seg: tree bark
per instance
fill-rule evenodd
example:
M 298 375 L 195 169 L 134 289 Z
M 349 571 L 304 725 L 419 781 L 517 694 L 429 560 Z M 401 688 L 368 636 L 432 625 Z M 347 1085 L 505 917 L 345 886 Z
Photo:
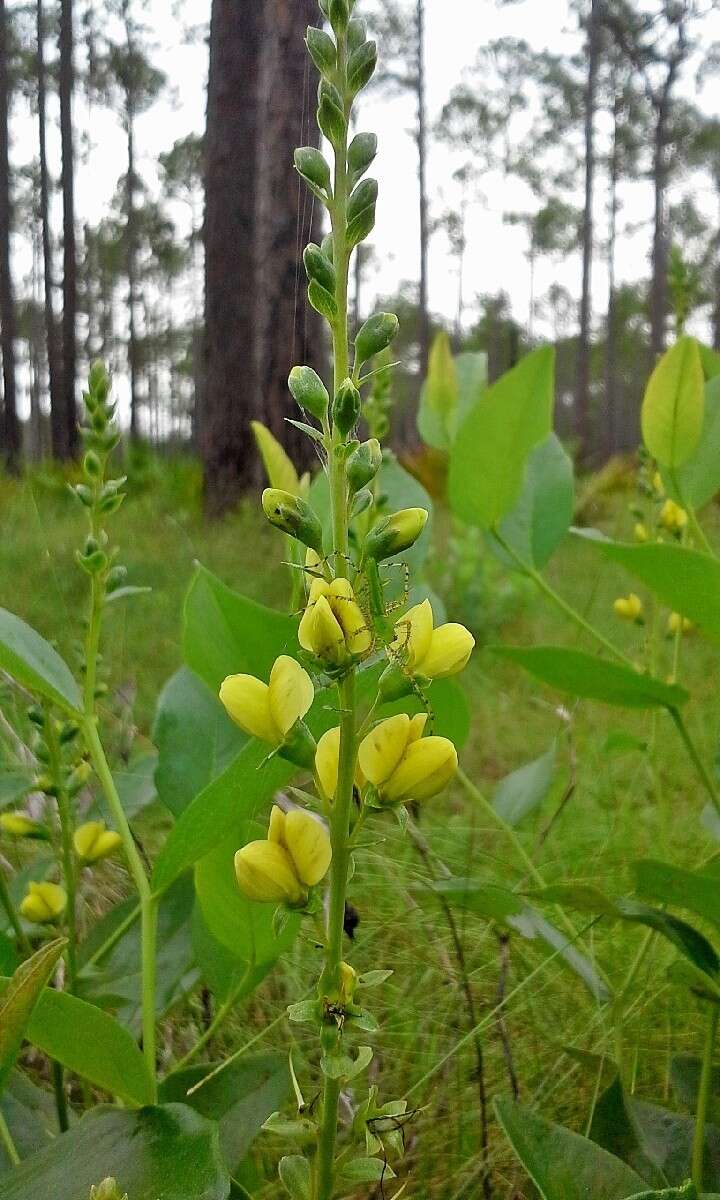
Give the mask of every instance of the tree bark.
M 231 509 L 252 479 L 256 456 L 248 425 L 251 418 L 259 415 L 254 347 L 255 321 L 254 251 L 257 150 L 258 72 L 262 31 L 262 10 L 258 0 L 213 0 L 211 9 L 210 52 L 206 138 L 205 285 L 206 329 L 205 356 L 206 365 L 204 393 L 200 424 L 200 442 L 205 474 L 206 509 L 211 516 Z
M 53 304 L 53 283 L 54 271 L 52 238 L 50 218 L 50 184 L 47 157 L 46 137 L 47 127 L 47 75 L 44 50 L 45 29 L 44 23 L 43 0 L 37 0 L 36 12 L 37 34 L 38 120 L 40 183 L 40 211 L 42 235 L 45 341 L 47 358 L 51 417 L 51 445 L 53 456 L 63 458 L 65 426 L 61 378 L 60 345 L 59 332 Z
M 605 377 L 606 429 L 605 449 L 608 459 L 617 451 L 617 374 L 616 351 L 617 341 L 616 264 L 615 260 L 617 235 L 619 162 L 618 137 L 618 123 L 619 115 L 618 102 L 616 99 L 613 112 L 614 118 L 612 148 L 610 161 L 607 262 L 608 280 L 608 295 L 606 324 Z
M 591 292 L 592 278 L 594 224 L 593 206 L 594 198 L 595 150 L 594 138 L 598 64 L 600 45 L 600 31 L 597 16 L 598 0 L 590 0 L 587 33 L 587 49 L 588 65 L 585 107 L 585 191 L 582 230 L 582 276 L 575 404 L 575 429 L 579 444 L 578 452 L 581 459 L 587 456 L 590 434 L 590 380 L 592 301 Z
M 74 457 L 77 451 L 78 439 L 75 397 L 77 347 L 76 337 L 77 279 L 74 191 L 74 160 L 72 110 L 74 83 L 74 67 L 73 0 L 61 0 L 60 27 L 60 77 L 59 81 L 62 171 L 63 221 L 63 307 L 62 330 L 62 384 L 64 436 L 56 452 L 60 458 Z
M 135 206 L 135 155 L 134 132 L 135 118 L 131 91 L 127 90 L 126 103 L 128 165 L 126 191 L 126 267 L 128 282 L 128 333 L 129 337 L 128 354 L 130 381 L 130 435 L 132 440 L 137 440 L 139 433 L 139 397 L 138 393 L 139 363 L 137 332 L 137 220 Z
M 264 0 L 265 17 L 259 80 L 261 144 L 259 148 L 256 223 L 256 279 L 257 317 L 256 368 L 264 422 L 287 449 L 298 470 L 310 467 L 317 459 L 312 441 L 285 421 L 300 416 L 286 386 L 289 372 L 294 365 L 310 365 L 323 374 L 323 322 L 306 299 L 306 281 L 301 257 L 306 243 L 322 240 L 322 212 L 293 168 L 293 152 L 301 144 L 318 144 L 319 139 L 314 120 L 314 99 L 318 79 L 302 43 L 308 25 L 316 23 L 318 12 L 316 0 Z
M 667 181 L 668 171 L 666 159 L 667 151 L 667 107 L 663 98 L 657 114 L 653 153 L 654 215 L 652 254 L 652 275 L 650 300 L 651 350 L 653 361 L 663 353 L 666 343 L 667 280 L 669 252 L 667 232 L 666 209 Z
M 420 244 L 419 317 L 420 376 L 423 380 L 427 374 L 430 346 L 430 326 L 428 288 L 429 225 L 427 183 L 427 129 L 425 61 L 425 0 L 417 0 L 416 18 L 417 52 L 417 135 L 418 157 Z
M 8 65 L 10 42 L 5 0 L 0 0 L 0 348 L 2 352 L 3 397 L 2 452 L 7 468 L 13 472 L 19 469 L 21 449 L 21 434 L 17 413 L 15 344 L 16 328 L 15 302 L 11 261 L 11 234 L 13 222 L 13 208 L 10 181 L 9 154 L 9 119 L 10 89 Z

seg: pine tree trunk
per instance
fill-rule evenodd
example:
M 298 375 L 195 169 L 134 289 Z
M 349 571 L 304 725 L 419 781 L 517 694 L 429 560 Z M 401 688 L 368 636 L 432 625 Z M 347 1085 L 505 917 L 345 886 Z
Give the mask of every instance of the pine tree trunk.
M 592 309 L 591 296 L 594 225 L 593 209 L 594 197 L 595 151 L 594 135 L 598 62 L 600 46 L 598 15 L 598 0 L 591 0 L 588 16 L 587 47 L 588 70 L 585 103 L 585 193 L 582 229 L 582 278 L 575 403 L 575 429 L 579 444 L 578 451 L 581 459 L 587 455 L 589 448 L 590 426 L 590 377 Z
M 256 180 L 258 73 L 263 15 L 258 0 L 212 0 L 206 141 L 205 282 L 206 331 L 205 356 L 205 384 L 200 424 L 200 442 L 205 474 L 206 507 L 209 514 L 219 514 L 231 508 L 252 480 L 256 456 L 248 421 L 259 414 L 254 351 L 255 323 L 254 249 Z
M 618 111 L 616 105 L 614 113 L 614 123 L 612 147 L 610 162 L 607 257 L 608 291 L 605 358 L 605 398 L 606 430 L 605 447 L 607 458 L 611 457 L 618 450 L 617 407 L 617 363 L 616 264 L 615 259 L 617 235 L 619 159 L 617 136 Z
M 651 340 L 652 362 L 663 353 L 666 343 L 667 281 L 669 253 L 666 214 L 666 203 L 668 176 L 667 161 L 667 125 L 668 113 L 667 106 L 664 100 L 657 112 L 653 157 L 654 221 L 652 252 L 652 276 L 650 302 Z
M 419 320 L 420 379 L 426 378 L 430 346 L 430 327 L 428 285 L 429 225 L 427 183 L 427 130 L 425 64 L 425 0 L 417 0 L 416 18 L 417 50 L 417 130 L 419 198 L 420 246 Z
M 9 49 L 8 17 L 4 0 L 0 0 L 0 348 L 2 352 L 3 394 L 2 452 L 8 470 L 15 471 L 19 469 L 21 450 L 21 433 L 17 414 L 15 345 L 16 327 L 15 301 L 11 265 L 11 236 L 13 217 L 9 162 L 9 93 L 10 89 L 8 65 Z
M 62 384 L 64 432 L 61 445 L 57 446 L 57 455 L 62 458 L 75 457 L 78 440 L 75 396 L 77 347 L 76 332 L 77 294 L 77 272 L 74 197 L 74 162 L 72 108 L 74 81 L 73 43 L 73 0 L 61 0 L 60 27 L 60 75 L 59 80 L 62 169 L 63 225 L 63 307 L 62 330 Z
M 299 144 L 317 144 L 318 136 L 313 120 L 317 75 L 305 51 L 303 40 L 308 25 L 317 21 L 317 0 L 266 0 L 259 87 L 261 137 L 258 162 L 256 248 L 257 341 L 256 346 L 257 375 L 263 420 L 284 445 L 298 468 L 307 468 L 317 460 L 312 442 L 284 419 L 299 416 L 286 385 L 289 372 L 294 365 L 310 365 L 322 373 L 324 362 L 322 320 L 307 302 L 302 253 L 308 241 L 321 241 L 321 206 L 315 203 L 293 168 L 293 152 Z
M 53 280 L 54 272 L 52 238 L 50 219 L 50 184 L 47 157 L 46 139 L 47 125 L 46 105 L 47 93 L 47 75 L 44 50 L 45 29 L 44 23 L 43 0 L 37 0 L 36 13 L 37 35 L 38 115 L 38 135 L 40 178 L 40 211 L 42 234 L 45 339 L 48 367 L 51 419 L 51 440 L 53 457 L 64 458 L 64 444 L 65 426 L 61 377 L 61 362 L 59 332 L 53 306 Z
M 128 283 L 128 333 L 129 337 L 128 354 L 130 381 L 130 436 L 133 441 L 139 438 L 139 397 L 138 392 L 139 370 L 137 331 L 137 220 L 135 206 L 135 159 L 134 126 L 135 120 L 132 96 L 129 91 L 126 98 L 126 115 L 128 166 L 126 189 L 126 268 Z

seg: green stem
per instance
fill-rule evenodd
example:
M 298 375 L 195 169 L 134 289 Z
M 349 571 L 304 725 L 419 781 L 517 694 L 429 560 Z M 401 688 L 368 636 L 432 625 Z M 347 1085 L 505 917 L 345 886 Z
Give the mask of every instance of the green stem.
M 223 1003 L 217 1010 L 214 1017 L 204 1032 L 190 1049 L 173 1067 L 173 1071 L 181 1070 L 191 1062 L 197 1055 L 214 1037 L 234 1008 L 238 1001 L 248 980 L 252 967 L 249 965 L 239 982 L 230 992 Z
M 58 1118 L 59 1129 L 61 1133 L 66 1132 L 69 1128 L 69 1124 L 67 1102 L 64 1083 L 64 1073 L 62 1065 L 55 1060 L 52 1060 L 51 1068 L 56 1109 Z
M 56 788 L 56 800 L 60 824 L 62 864 L 65 887 L 67 895 L 66 918 L 68 982 L 70 993 L 75 994 L 77 981 L 77 875 L 73 840 L 74 828 L 74 820 L 73 803 L 63 784 L 61 755 L 59 743 L 52 715 L 48 711 L 46 722 L 46 739 L 50 757 L 49 770 Z
M 82 723 L 83 735 L 115 825 L 122 838 L 126 859 L 140 900 L 142 952 L 142 1017 L 143 1049 L 150 1078 L 156 1080 L 155 1019 L 157 898 L 152 894 L 145 870 L 117 791 L 98 732 L 94 714 L 87 714 Z
M 712 1061 L 720 1008 L 715 1004 L 711 1004 L 709 1012 L 698 1093 L 695 1125 L 692 1154 L 692 1178 L 699 1194 L 703 1189 L 703 1167 L 705 1136 L 705 1128 L 712 1082 Z
M 351 854 L 349 838 L 357 748 L 355 671 L 352 667 L 338 685 L 340 712 L 340 737 L 338 783 L 330 817 L 330 836 L 333 851 L 324 966 L 320 981 L 320 998 L 337 991 L 340 981 L 348 872 Z M 349 110 L 346 105 L 344 135 L 335 149 L 334 191 L 330 208 L 333 234 L 333 258 L 336 275 L 336 301 L 338 316 L 333 326 L 334 381 L 335 394 L 349 373 L 347 302 L 349 251 L 347 243 L 347 210 L 348 192 L 347 155 Z M 341 1086 L 339 1081 L 325 1078 L 315 1180 L 315 1200 L 331 1200 L 334 1190 L 338 1112 Z M 334 432 L 329 449 L 329 466 L 333 543 L 333 559 L 336 575 L 346 577 L 348 572 L 348 497 L 345 460 L 339 452 L 342 442 Z M 338 78 L 344 90 L 347 64 L 347 45 L 345 35 L 338 37 Z M 323 1027 L 322 1036 L 323 1048 L 326 1052 L 338 1046 L 341 1035 L 334 1022 Z
M 0 1142 L 4 1147 L 12 1165 L 17 1166 L 21 1161 L 3 1113 L 0 1110 Z
M 720 795 L 706 767 L 703 762 L 691 737 L 680 712 L 677 708 L 672 707 L 668 709 L 689 755 L 707 791 L 709 797 L 716 811 L 720 816 Z
M 19 918 L 12 901 L 3 871 L 0 869 L 0 903 L 4 909 L 22 952 L 29 956 L 33 951 L 29 940 L 23 929 Z

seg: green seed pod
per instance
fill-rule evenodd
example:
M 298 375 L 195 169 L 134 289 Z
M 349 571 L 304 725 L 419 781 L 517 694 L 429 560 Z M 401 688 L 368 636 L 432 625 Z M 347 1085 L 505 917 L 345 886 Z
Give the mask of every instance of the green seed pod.
M 361 402 L 360 393 L 349 377 L 341 385 L 334 399 L 332 412 L 333 424 L 344 439 L 358 421 L 361 409 Z
M 399 327 L 398 317 L 394 314 L 381 312 L 373 315 L 363 325 L 357 335 L 355 342 L 356 364 L 358 366 L 388 347 L 398 333 Z
M 379 441 L 375 438 L 371 438 L 360 445 L 350 456 L 347 462 L 347 475 L 351 492 L 356 492 L 365 487 L 375 476 L 380 468 L 382 461 L 382 453 Z
M 348 62 L 347 73 L 347 81 L 350 94 L 354 96 L 368 84 L 376 69 L 377 63 L 377 46 L 375 41 L 366 41 L 352 54 Z
M 351 55 L 364 44 L 367 38 L 367 27 L 365 21 L 359 18 L 354 18 L 349 22 L 347 30 L 347 46 L 349 55 Z
M 321 190 L 329 193 L 331 186 L 331 178 L 329 165 L 320 151 L 313 147 L 300 147 L 294 151 L 294 164 L 297 171 L 308 183 Z
M 335 291 L 336 283 L 336 274 L 332 262 L 326 258 L 321 249 L 315 243 L 310 243 L 305 249 L 303 256 L 304 265 L 309 282 L 314 280 L 332 295 Z
M 353 139 L 348 148 L 347 160 L 349 169 L 355 182 L 361 177 L 373 162 L 377 154 L 378 143 L 376 134 L 370 133 L 359 133 Z
M 322 535 L 322 525 L 316 513 L 304 500 L 280 489 L 268 488 L 262 493 L 262 504 L 265 515 L 271 524 L 316 551 L 319 555 L 323 556 Z
M 423 508 L 411 508 L 399 511 L 382 520 L 370 531 L 365 544 L 365 554 L 377 562 L 403 553 L 415 543 L 425 527 L 429 513 Z
M 306 39 L 305 39 L 308 52 L 319 72 L 324 75 L 329 75 L 334 71 L 337 65 L 337 52 L 335 44 L 330 36 L 323 30 L 310 26 L 307 30 Z
M 291 370 L 288 380 L 289 389 L 293 397 L 300 408 L 306 410 L 321 421 L 325 418 L 329 405 L 329 394 L 318 374 L 311 368 L 307 366 L 296 366 Z

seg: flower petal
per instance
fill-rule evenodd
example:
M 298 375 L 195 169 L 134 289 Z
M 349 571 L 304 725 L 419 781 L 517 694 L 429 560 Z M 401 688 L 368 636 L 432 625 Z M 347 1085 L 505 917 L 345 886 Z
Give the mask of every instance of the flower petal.
M 322 735 L 317 744 L 315 760 L 315 767 L 322 789 L 329 800 L 334 798 L 337 787 L 339 764 L 340 728 L 335 726 Z
M 420 667 L 430 647 L 433 630 L 433 618 L 432 607 L 428 598 L 411 608 L 395 622 L 395 636 L 390 649 L 409 670 Z
M 366 654 L 372 647 L 372 634 L 367 620 L 356 600 L 351 582 L 343 577 L 334 580 L 330 586 L 329 603 L 343 631 L 348 652 L 353 655 Z
M 455 674 L 464 669 L 475 646 L 475 639 L 463 625 L 455 623 L 447 623 L 434 630 L 426 656 L 418 665 L 419 672 L 429 678 L 442 678 Z
M 252 901 L 296 904 L 303 900 L 305 893 L 296 874 L 290 855 L 285 848 L 274 842 L 259 840 L 247 844 L 236 852 L 234 860 L 235 872 L 239 888 Z
M 313 578 L 310 584 L 308 599 L 306 607 L 298 629 L 298 639 L 301 646 L 305 649 L 312 652 L 313 648 L 310 642 L 310 633 L 313 623 L 315 606 L 319 598 L 328 594 L 329 585 L 324 578 Z
M 226 678 L 220 688 L 220 699 L 233 721 L 247 733 L 276 746 L 283 738 L 271 715 L 269 700 L 269 688 L 265 683 L 251 675 L 237 674 Z
M 410 728 L 410 718 L 405 714 L 398 714 L 380 722 L 361 742 L 358 754 L 360 768 L 367 779 L 377 787 L 389 779 L 402 759 L 406 749 Z
M 269 685 L 269 705 L 271 717 L 284 737 L 298 720 L 304 717 L 314 701 L 314 688 L 309 675 L 296 660 L 286 655 L 281 655 L 275 661 L 270 674 Z
M 327 872 L 332 858 L 331 842 L 325 826 L 309 813 L 301 809 L 292 809 L 286 814 L 285 827 L 286 844 L 299 879 L 308 887 L 314 886 L 320 882 Z
M 443 737 L 431 736 L 412 743 L 394 774 L 381 790 L 382 799 L 389 803 L 396 803 L 407 800 L 421 801 L 435 795 L 444 788 L 456 771 L 458 762 L 456 749 L 452 742 Z

